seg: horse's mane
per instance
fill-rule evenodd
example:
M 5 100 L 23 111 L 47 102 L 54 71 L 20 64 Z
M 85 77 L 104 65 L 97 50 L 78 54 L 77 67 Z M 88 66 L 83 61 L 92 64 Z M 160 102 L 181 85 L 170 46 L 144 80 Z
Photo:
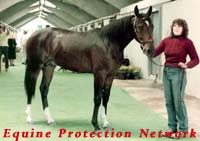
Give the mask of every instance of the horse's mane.
M 81 33 L 85 33 L 93 31 L 99 30 L 100 36 L 104 37 L 113 38 L 119 36 L 120 33 L 129 32 L 131 32 L 126 30 L 130 30 L 131 26 L 132 26 L 131 23 L 131 19 L 133 16 L 133 15 L 131 16 L 127 16 L 120 19 L 114 21 L 108 25 L 105 26 L 99 29 L 98 27 L 98 29 L 94 29 L 84 32 L 78 32 Z M 55 28 L 51 28 L 55 30 L 54 31 L 73 33 L 77 32 L 79 31 L 75 31 L 66 29 L 59 28 L 53 27 Z
M 106 36 L 107 37 L 111 39 L 116 37 L 120 36 L 120 33 L 131 32 L 126 30 L 130 30 L 131 26 L 132 28 L 131 22 L 131 18 L 134 16 L 128 16 L 123 18 L 122 18 L 118 20 L 113 21 L 113 22 L 106 26 L 105 26 L 100 29 L 100 35 L 104 37 Z

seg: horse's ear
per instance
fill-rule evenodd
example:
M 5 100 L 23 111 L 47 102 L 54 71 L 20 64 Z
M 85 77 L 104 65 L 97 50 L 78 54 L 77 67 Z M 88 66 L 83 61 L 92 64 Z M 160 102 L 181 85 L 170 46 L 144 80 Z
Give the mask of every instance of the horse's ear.
M 135 16 L 139 17 L 140 14 L 139 13 L 138 7 L 136 5 L 134 9 Z
M 146 16 L 150 17 L 152 13 L 152 7 L 151 5 L 148 11 L 147 10 Z

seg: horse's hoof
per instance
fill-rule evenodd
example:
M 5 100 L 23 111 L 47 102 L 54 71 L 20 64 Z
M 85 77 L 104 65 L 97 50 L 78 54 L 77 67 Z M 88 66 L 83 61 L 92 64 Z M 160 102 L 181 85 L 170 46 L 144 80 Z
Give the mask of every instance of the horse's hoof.
M 95 127 L 95 132 L 101 131 L 101 129 L 99 127 Z
M 31 118 L 27 118 L 26 121 L 27 124 L 30 125 L 32 124 L 32 119 Z
M 52 121 L 48 121 L 48 125 L 52 126 L 56 125 L 56 123 L 53 119 Z
M 26 121 L 27 126 L 28 125 L 32 125 L 32 121 Z
M 103 128 L 107 128 L 111 126 L 110 125 L 108 122 L 107 124 L 103 124 Z
M 103 125 L 103 129 L 107 131 L 110 131 L 111 129 L 111 128 L 110 124 L 105 124 L 107 125 Z
M 95 129 L 94 133 L 95 133 L 96 136 L 99 132 L 102 132 L 100 128 L 96 128 L 98 129 Z

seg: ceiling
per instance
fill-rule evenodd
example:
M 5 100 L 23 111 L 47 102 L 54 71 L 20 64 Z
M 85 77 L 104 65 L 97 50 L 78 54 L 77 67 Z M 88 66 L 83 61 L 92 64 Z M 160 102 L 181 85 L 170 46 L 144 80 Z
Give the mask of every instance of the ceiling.
M 0 0 L 0 21 L 2 21 L 16 28 L 18 28 L 39 17 L 45 20 L 55 26 L 59 27 L 68 28 L 94 20 L 106 16 L 119 12 L 120 8 L 124 7 L 142 0 Z

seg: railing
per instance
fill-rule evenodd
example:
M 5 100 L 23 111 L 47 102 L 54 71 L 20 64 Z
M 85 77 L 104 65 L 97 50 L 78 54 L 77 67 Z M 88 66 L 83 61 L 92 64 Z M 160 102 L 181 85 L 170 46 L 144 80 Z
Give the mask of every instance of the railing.
M 117 20 L 118 19 L 127 15 L 133 15 L 133 11 L 130 12 L 121 14 L 120 13 L 116 13 L 112 15 L 106 16 L 96 20 L 91 21 L 87 23 L 81 24 L 70 28 L 70 30 L 72 30 L 82 32 L 90 30 L 96 28 L 100 28 L 106 25 L 107 25 L 113 21 Z
M 0 25 L 4 26 L 4 27 L 10 31 L 17 32 L 17 29 L 11 26 L 6 23 L 5 23 L 2 21 L 0 21 Z

